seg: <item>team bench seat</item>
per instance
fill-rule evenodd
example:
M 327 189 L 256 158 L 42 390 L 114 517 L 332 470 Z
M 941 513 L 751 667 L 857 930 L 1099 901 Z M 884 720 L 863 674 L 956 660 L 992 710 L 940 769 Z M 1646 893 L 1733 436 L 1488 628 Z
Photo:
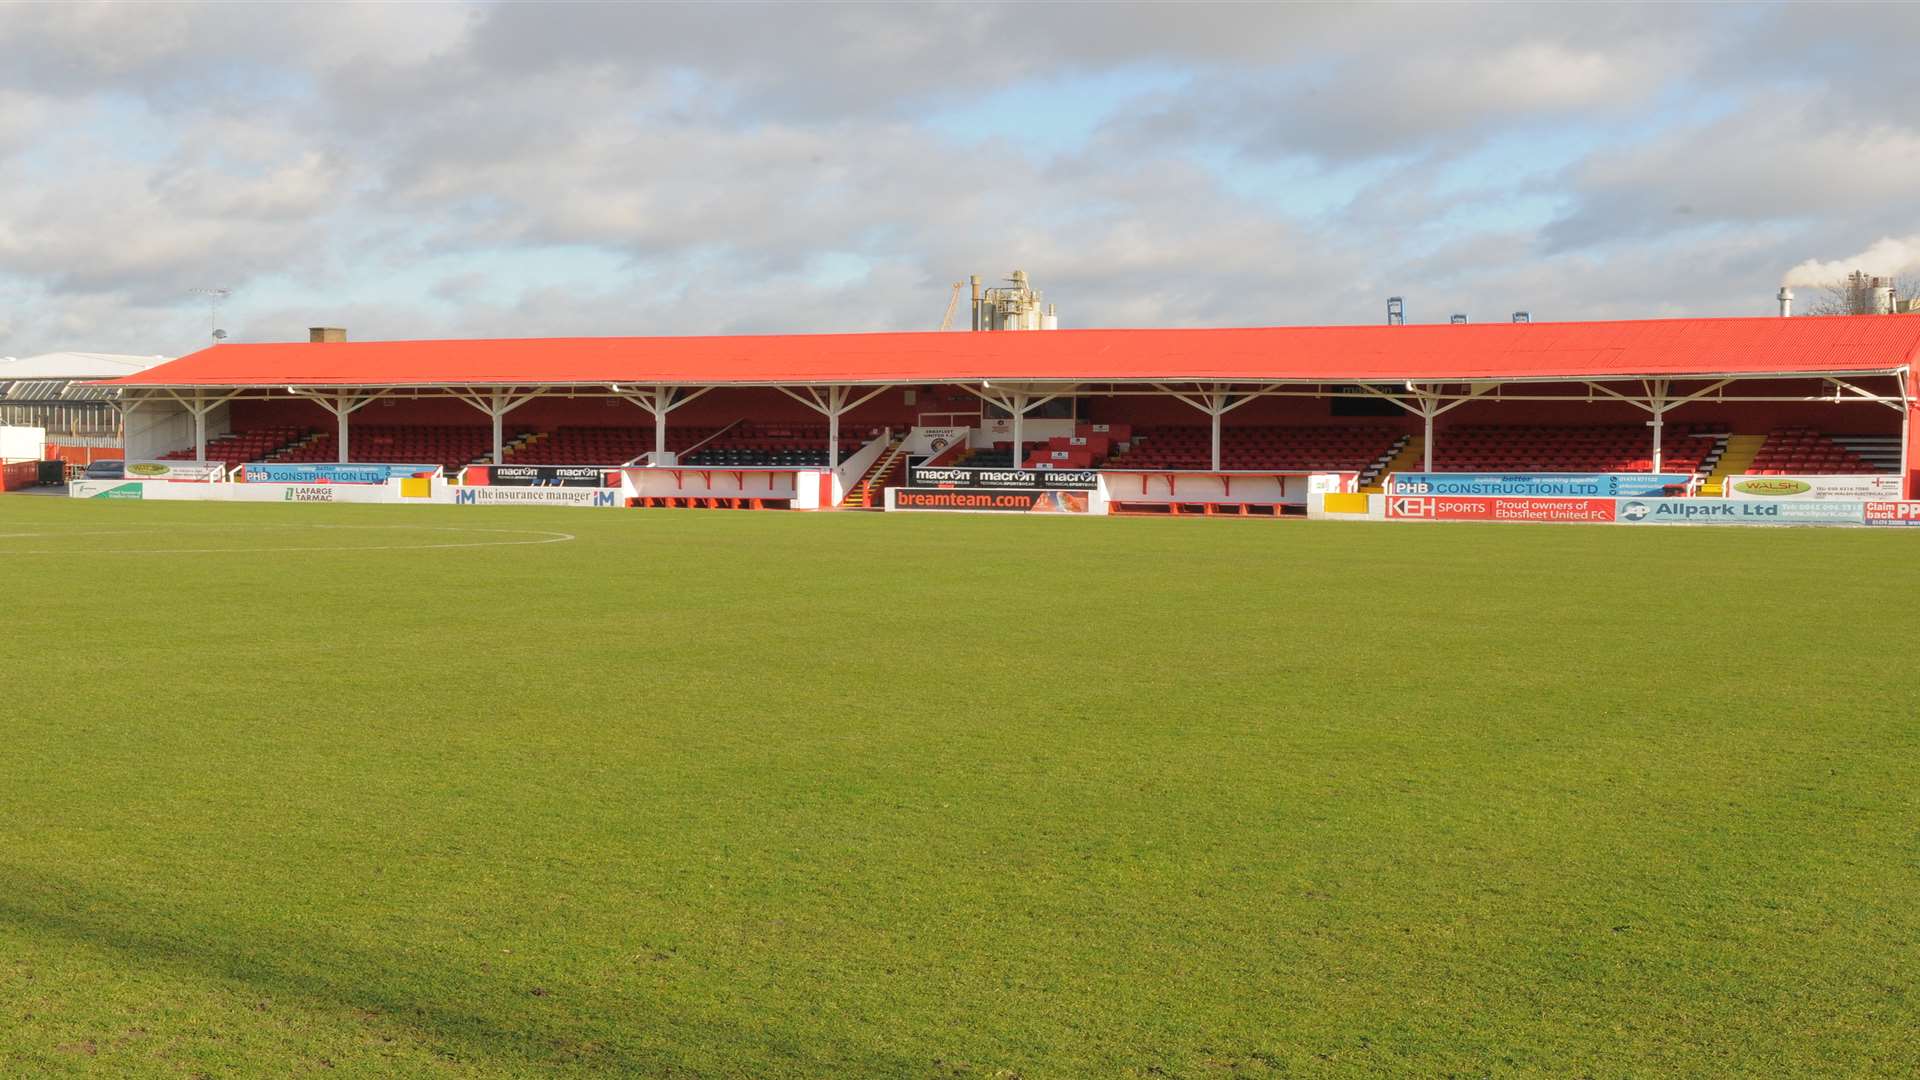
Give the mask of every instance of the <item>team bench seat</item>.
M 1119 515 L 1269 517 L 1305 516 L 1305 507 L 1296 504 L 1197 501 L 1155 502 L 1113 500 L 1109 502 L 1109 514 Z
M 627 500 L 630 507 L 649 508 L 728 509 L 744 510 L 789 509 L 792 500 L 784 499 L 720 496 L 644 496 Z

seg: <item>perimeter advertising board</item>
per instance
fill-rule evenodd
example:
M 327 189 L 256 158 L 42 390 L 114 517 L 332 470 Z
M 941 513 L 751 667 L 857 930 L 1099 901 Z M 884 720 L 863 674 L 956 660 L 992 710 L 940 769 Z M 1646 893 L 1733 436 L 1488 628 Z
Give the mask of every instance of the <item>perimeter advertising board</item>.
M 212 482 L 224 480 L 227 465 L 221 461 L 144 460 L 126 462 L 123 472 L 128 479 L 144 479 L 186 482 Z
M 1385 501 L 1387 518 L 1406 520 L 1609 523 L 1615 520 L 1615 500 L 1599 498 L 1524 498 L 1520 497 L 1387 495 Z
M 1863 517 L 1865 524 L 1872 526 L 1920 526 L 1920 501 L 1870 501 L 1863 504 Z
M 989 469 L 936 467 L 917 467 L 911 470 L 911 485 L 916 488 L 968 488 L 1092 490 L 1097 487 L 1098 473 L 1091 470 L 1053 469 L 1036 470 L 1016 469 Z
M 615 508 L 624 505 L 620 488 L 548 487 L 498 487 L 462 486 L 452 489 L 453 501 L 456 505 L 535 505 Z
M 1863 504 L 1859 502 L 1743 499 L 1655 499 L 1618 499 L 1617 520 L 1623 524 L 1708 524 L 1731 525 L 1860 525 L 1864 523 Z
M 248 483 L 338 484 L 385 484 L 389 479 L 426 477 L 435 475 L 441 468 L 436 465 L 368 463 L 289 463 L 268 462 L 244 464 L 239 479 Z
M 1673 488 L 1683 488 L 1691 478 L 1688 474 L 1654 473 L 1467 473 L 1407 472 L 1394 474 L 1385 489 L 1388 495 L 1517 496 L 1539 498 L 1600 498 L 1661 496 Z
M 619 486 L 619 470 L 592 466 L 538 465 L 475 465 L 464 470 L 463 485 L 475 486 L 610 488 Z
M 970 512 L 1087 514 L 1091 512 L 1091 498 L 1087 492 L 1062 490 L 1036 490 L 932 488 L 903 488 L 892 489 L 889 509 L 904 511 L 953 511 Z
M 1879 473 L 1875 475 L 1757 475 L 1740 477 L 1727 484 L 1728 497 L 1810 500 L 1889 501 L 1898 500 L 1902 494 L 1900 476 Z

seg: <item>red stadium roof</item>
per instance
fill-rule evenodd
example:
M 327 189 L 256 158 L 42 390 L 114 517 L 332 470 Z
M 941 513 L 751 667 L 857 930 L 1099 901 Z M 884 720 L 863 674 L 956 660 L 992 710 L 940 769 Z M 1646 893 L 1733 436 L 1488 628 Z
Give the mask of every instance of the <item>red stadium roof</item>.
M 1920 315 L 1511 324 L 1219 329 L 1152 329 L 625 338 L 508 339 L 218 345 L 101 385 L 128 387 L 527 386 L 630 384 L 714 385 L 936 383 L 980 380 L 1066 382 L 1377 382 L 1888 373 L 1912 365 L 1920 349 Z

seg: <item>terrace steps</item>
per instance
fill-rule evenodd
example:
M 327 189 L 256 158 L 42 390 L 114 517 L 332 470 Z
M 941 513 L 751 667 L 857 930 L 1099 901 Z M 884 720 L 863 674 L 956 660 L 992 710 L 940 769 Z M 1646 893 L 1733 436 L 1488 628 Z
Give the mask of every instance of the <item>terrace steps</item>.
M 1727 438 L 1725 449 L 1712 471 L 1702 485 L 1701 492 L 1702 496 L 1719 497 L 1724 493 L 1727 476 L 1743 474 L 1755 459 L 1767 438 L 1763 435 L 1735 435 Z
M 1369 494 L 1380 494 L 1384 492 L 1384 477 L 1397 472 L 1417 471 L 1424 459 L 1424 435 L 1414 434 L 1407 439 L 1394 456 L 1361 490 Z
M 861 480 L 855 484 L 841 504 L 842 509 L 873 509 L 884 500 L 877 498 L 904 460 L 905 438 L 901 436 L 894 439 Z

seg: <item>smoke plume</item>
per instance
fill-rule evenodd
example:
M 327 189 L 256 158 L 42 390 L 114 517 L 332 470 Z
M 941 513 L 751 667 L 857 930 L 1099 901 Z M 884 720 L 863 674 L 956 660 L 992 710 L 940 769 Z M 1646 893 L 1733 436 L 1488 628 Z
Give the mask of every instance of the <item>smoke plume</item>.
M 1839 260 L 1825 261 L 1810 259 L 1795 266 L 1786 273 L 1781 284 L 1789 287 L 1804 286 L 1816 287 L 1843 283 L 1851 272 L 1859 271 L 1872 276 L 1891 277 L 1920 266 L 1920 235 L 1903 238 L 1884 237 L 1857 255 Z

